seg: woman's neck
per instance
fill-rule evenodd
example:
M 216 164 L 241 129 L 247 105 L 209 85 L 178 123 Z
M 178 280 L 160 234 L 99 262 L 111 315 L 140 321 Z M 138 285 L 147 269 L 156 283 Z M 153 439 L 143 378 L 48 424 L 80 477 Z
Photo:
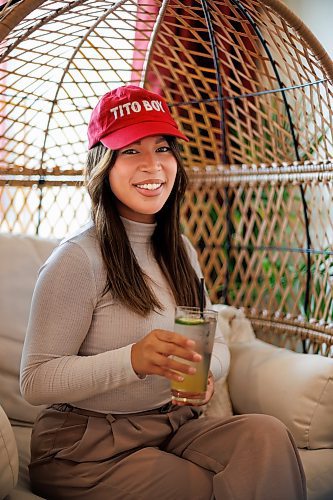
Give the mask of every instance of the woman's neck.
M 152 235 L 154 231 L 156 226 L 156 222 L 150 223 L 146 223 L 134 221 L 126 218 L 122 216 L 119 216 L 125 228 L 128 237 L 131 242 L 150 243 Z

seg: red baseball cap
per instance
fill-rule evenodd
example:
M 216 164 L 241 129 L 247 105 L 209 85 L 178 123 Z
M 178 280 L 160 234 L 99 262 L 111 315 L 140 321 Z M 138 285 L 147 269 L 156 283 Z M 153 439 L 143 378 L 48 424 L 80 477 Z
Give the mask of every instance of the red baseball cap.
M 172 117 L 166 102 L 160 95 L 149 91 L 141 87 L 132 85 L 128 85 L 119 87 L 105 94 L 100 100 L 92 113 L 88 127 L 88 149 L 90 149 L 100 142 L 107 147 L 114 150 L 122 148 L 147 136 L 157 135 L 174 136 L 182 139 L 188 141 L 185 135 L 179 130 L 177 125 Z

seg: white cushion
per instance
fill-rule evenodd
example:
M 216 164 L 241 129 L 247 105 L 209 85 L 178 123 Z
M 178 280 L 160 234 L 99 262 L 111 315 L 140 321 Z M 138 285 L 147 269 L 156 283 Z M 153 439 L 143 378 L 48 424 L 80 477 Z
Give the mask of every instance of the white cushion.
M 30 462 L 31 453 L 30 452 L 30 444 L 32 428 L 13 425 L 13 430 L 17 445 L 19 460 L 19 476 L 18 483 L 16 488 L 26 489 L 30 489 L 30 483 L 28 466 Z
M 306 478 L 307 486 L 308 500 L 333 500 L 333 449 L 310 450 L 304 449 L 299 449 L 301 460 L 303 465 Z
M 16 485 L 18 478 L 18 455 L 16 443 L 12 428 L 8 419 L 2 407 L 0 405 L 0 498 L 5 498 Z
M 231 367 L 228 379 L 229 389 L 235 413 L 263 413 L 273 415 L 280 419 L 291 431 L 299 448 L 317 449 L 322 448 L 333 448 L 333 359 L 325 358 L 318 355 L 302 354 L 273 346 L 256 339 L 249 342 L 231 344 Z
M 242 311 L 231 306 L 215 304 L 210 307 L 218 312 L 218 324 L 228 345 L 232 342 L 244 342 L 255 338 L 255 336 L 250 321 L 247 319 Z M 204 413 L 207 416 L 226 418 L 233 415 L 233 411 L 228 388 L 228 384 L 226 378 L 224 378 L 215 382 L 215 391 L 213 397 L 206 407 Z
M 30 462 L 30 442 L 32 429 L 27 427 L 13 426 L 13 429 L 17 444 L 19 459 L 19 477 L 17 485 L 6 500 L 25 500 L 40 499 L 41 497 L 33 494 L 30 490 L 30 484 L 28 466 Z
M 30 490 L 25 490 L 19 487 L 16 487 L 5 500 L 43 500 L 42 497 L 37 496 L 33 494 Z
M 0 234 L 0 362 L 2 380 L 0 386 L 0 400 L 4 409 L 11 420 L 15 420 L 32 424 L 41 407 L 34 407 L 26 402 L 21 396 L 19 388 L 19 372 L 21 355 L 29 314 L 31 300 L 37 276 L 38 270 L 57 244 L 56 240 L 52 241 L 26 236 L 6 234 Z
M 226 377 L 222 379 L 218 380 L 215 384 L 215 391 L 213 396 L 210 401 L 206 406 L 204 412 L 204 416 L 217 417 L 223 419 L 227 418 L 233 415 L 233 411 L 231 402 Z
M 228 345 L 233 343 L 246 342 L 256 338 L 250 321 L 246 317 L 242 309 L 238 309 L 232 306 L 219 304 L 215 304 L 210 307 L 218 313 L 218 323 L 221 330 Z

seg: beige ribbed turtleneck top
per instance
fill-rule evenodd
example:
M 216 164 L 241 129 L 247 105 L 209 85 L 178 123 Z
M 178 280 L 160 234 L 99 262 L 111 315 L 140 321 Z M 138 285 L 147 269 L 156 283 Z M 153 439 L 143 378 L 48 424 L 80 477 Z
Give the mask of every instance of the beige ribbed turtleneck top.
M 101 412 L 120 413 L 137 412 L 159 407 L 170 400 L 170 383 L 163 377 L 150 375 L 140 380 L 131 366 L 131 346 L 155 328 L 173 330 L 175 302 L 167 282 L 151 252 L 150 241 L 155 225 L 138 223 L 122 218 L 130 242 L 139 264 L 144 272 L 151 277 L 153 291 L 164 306 L 163 312 L 154 312 L 143 318 L 112 299 L 111 293 L 102 294 L 106 281 L 106 273 L 93 225 L 61 243 L 55 250 L 40 270 L 33 297 L 28 327 L 21 361 L 21 388 L 23 396 L 32 404 L 70 403 L 75 406 Z M 221 333 L 217 331 L 211 365 L 211 369 L 216 379 L 226 374 L 229 366 L 229 352 Z M 184 238 L 191 262 L 198 275 L 202 276 L 196 254 L 189 241 Z

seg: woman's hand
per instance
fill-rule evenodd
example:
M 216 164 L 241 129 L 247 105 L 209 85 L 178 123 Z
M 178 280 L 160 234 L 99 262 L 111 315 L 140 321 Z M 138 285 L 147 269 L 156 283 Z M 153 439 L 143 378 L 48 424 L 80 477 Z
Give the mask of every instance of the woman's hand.
M 201 406 L 205 405 L 209 402 L 212 397 L 214 393 L 214 379 L 213 374 L 209 371 L 205 400 L 197 404 L 192 403 L 187 403 L 174 400 L 172 400 L 173 405 L 184 406 Z
M 201 361 L 201 355 L 194 351 L 195 346 L 195 342 L 177 333 L 165 330 L 156 329 L 152 331 L 142 339 L 132 346 L 131 357 L 132 366 L 135 372 L 140 376 L 151 374 L 159 375 L 165 377 L 170 380 L 183 381 L 181 373 L 188 374 L 193 374 L 197 371 L 193 366 L 183 363 L 179 360 L 173 359 L 173 356 L 194 362 Z

